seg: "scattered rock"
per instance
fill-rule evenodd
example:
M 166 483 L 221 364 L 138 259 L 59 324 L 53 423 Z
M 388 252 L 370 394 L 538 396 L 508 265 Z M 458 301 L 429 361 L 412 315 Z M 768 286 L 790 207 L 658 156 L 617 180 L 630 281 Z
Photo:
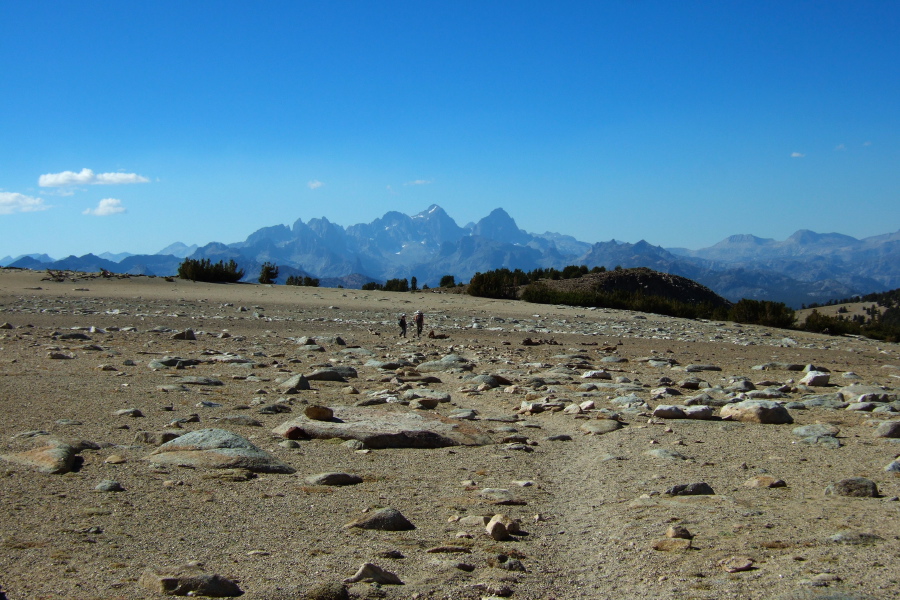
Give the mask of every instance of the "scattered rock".
M 359 476 L 342 472 L 330 472 L 307 476 L 305 480 L 309 485 L 340 486 L 353 485 L 362 483 L 363 479 Z
M 731 556 L 717 562 L 717 565 L 727 572 L 733 573 L 752 570 L 755 561 L 751 558 L 744 556 Z
M 316 405 L 309 405 L 304 410 L 304 414 L 306 418 L 317 421 L 332 421 L 334 417 L 334 413 L 332 409 L 327 407 Z
M 878 497 L 879 493 L 876 483 L 869 479 L 862 477 L 850 477 L 831 484 L 825 490 L 825 495 L 830 495 L 850 497 Z
M 415 527 L 399 510 L 392 508 L 383 508 L 361 517 L 345 525 L 344 528 L 355 528 L 384 531 L 403 531 L 415 529 Z
M 295 394 L 301 391 L 310 390 L 311 388 L 309 382 L 305 376 L 301 374 L 295 374 L 279 385 L 279 389 L 282 393 L 289 394 Z
M 95 488 L 96 491 L 105 492 L 120 492 L 125 491 L 125 489 L 121 484 L 121 483 L 115 480 L 102 480 Z
M 729 404 L 721 408 L 720 415 L 722 419 L 753 423 L 768 424 L 788 424 L 793 423 L 793 419 L 785 408 L 777 402 L 764 400 L 746 400 L 733 404 Z
M 768 475 L 758 475 L 745 482 L 742 486 L 750 488 L 769 488 L 786 487 L 786 483 L 782 480 Z
M 900 438 L 900 420 L 896 421 L 887 421 L 883 422 L 876 428 L 875 437 L 886 438 Z
M 374 583 L 385 585 L 403 585 L 403 581 L 395 574 L 387 571 L 372 563 L 364 563 L 359 569 L 354 576 L 344 580 L 344 583 L 355 583 L 359 582 Z
M 700 483 L 683 484 L 677 485 L 670 488 L 665 491 L 666 494 L 672 496 L 697 495 L 715 495 L 714 490 L 706 482 L 698 482 Z
M 351 600 L 346 586 L 342 583 L 334 582 L 326 582 L 315 585 L 307 590 L 303 598 L 305 600 Z
M 690 550 L 692 547 L 691 539 L 687 538 L 668 538 L 668 537 L 653 541 L 650 547 L 654 550 L 667 552 L 676 551 Z
M 154 592 L 166 595 L 187 596 L 231 597 L 242 595 L 243 591 L 234 582 L 219 575 L 204 572 L 200 566 L 187 565 L 182 567 L 166 569 L 147 568 L 141 575 L 138 581 L 138 585 Z

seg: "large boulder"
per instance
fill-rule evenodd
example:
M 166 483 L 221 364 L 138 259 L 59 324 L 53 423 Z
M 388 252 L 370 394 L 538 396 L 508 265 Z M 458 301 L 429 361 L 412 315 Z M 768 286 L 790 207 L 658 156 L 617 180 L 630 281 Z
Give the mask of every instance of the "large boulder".
M 344 406 L 334 407 L 332 421 L 316 421 L 303 416 L 288 421 L 273 429 L 274 433 L 289 439 L 304 439 L 315 438 L 326 439 L 337 438 L 346 440 L 355 439 L 374 449 L 396 447 L 432 448 L 462 445 L 483 445 L 492 443 L 490 436 L 484 431 L 473 425 L 437 415 L 410 410 L 405 407 L 394 405 L 381 405 L 372 407 Z

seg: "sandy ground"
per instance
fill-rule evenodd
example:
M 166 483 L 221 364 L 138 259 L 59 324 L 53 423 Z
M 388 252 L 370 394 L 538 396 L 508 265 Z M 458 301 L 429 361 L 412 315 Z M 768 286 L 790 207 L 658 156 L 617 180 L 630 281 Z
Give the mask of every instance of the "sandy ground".
M 216 285 L 148 277 L 46 281 L 43 273 L 0 270 L 0 321 L 14 328 L 0 330 L 0 455 L 23 453 L 53 438 L 89 440 L 101 448 L 81 452 L 82 464 L 71 473 L 50 475 L 9 461 L 0 461 L 0 587 L 9 599 L 160 597 L 137 583 L 144 570 L 199 562 L 206 571 L 235 579 L 247 598 L 302 598 L 316 584 L 343 581 L 369 561 L 398 576 L 405 585 L 346 584 L 352 598 L 694 598 L 894 598 L 900 589 L 900 478 L 884 469 L 900 451 L 900 443 L 875 436 L 875 426 L 896 414 L 832 409 L 790 410 L 794 425 L 652 418 L 650 410 L 619 412 L 625 427 L 604 435 L 584 435 L 581 426 L 597 420 L 598 412 L 517 414 L 522 401 L 546 398 L 568 404 L 593 400 L 597 408 L 615 410 L 616 390 L 579 391 L 580 375 L 594 366 L 643 386 L 636 394 L 651 405 L 680 403 L 681 397 L 653 399 L 651 390 L 695 376 L 715 387 L 743 379 L 795 386 L 785 401 L 800 400 L 807 391 L 795 387 L 803 373 L 751 368 L 769 362 L 811 364 L 831 370 L 831 385 L 808 392 L 833 393 L 852 382 L 841 375 L 852 370 L 862 383 L 897 390 L 900 346 L 869 341 L 612 311 L 534 305 L 436 293 L 388 293 L 278 286 Z M 270 430 L 302 413 L 305 405 L 350 406 L 372 392 L 397 390 L 393 377 L 327 343 L 324 352 L 306 352 L 296 338 L 341 336 L 348 346 L 367 348 L 380 360 L 407 356 L 420 362 L 456 353 L 474 362 L 474 373 L 501 374 L 515 385 L 479 391 L 459 373 L 441 373 L 428 388 L 452 395 L 431 413 L 471 408 L 497 443 L 478 447 L 354 450 L 328 440 L 301 441 L 292 449 Z M 214 427 L 228 428 L 297 470 L 295 474 L 263 474 L 245 481 L 224 481 L 201 469 L 153 466 L 145 459 L 155 447 L 135 441 L 140 432 L 173 431 L 167 424 L 197 414 L 177 432 Z M 360 394 L 346 394 L 348 383 L 315 381 L 311 390 L 285 397 L 277 385 L 292 374 L 336 364 L 354 366 L 360 377 L 348 381 Z M 399 509 L 416 527 L 400 532 L 345 529 L 343 525 L 381 506 Z M 458 518 L 499 513 L 521 520 L 522 534 L 496 542 L 482 528 L 462 525 Z M 152 359 L 168 356 L 206 360 L 225 351 L 254 359 L 255 367 L 207 362 L 183 370 L 147 368 Z M 825 496 L 826 485 L 855 475 L 873 480 L 881 493 L 875 499 Z M 424 310 L 427 328 L 449 339 L 397 339 L 396 313 Z M 793 427 L 815 423 L 837 425 L 842 448 L 800 444 Z M 309 486 L 304 477 L 332 470 L 358 474 L 364 482 L 346 487 Z M 217 377 L 224 386 L 169 393 L 158 388 L 186 375 Z M 660 551 L 652 547 L 675 524 L 693 533 L 690 550 Z M 668 496 L 667 488 L 697 482 L 709 483 L 715 495 Z M 649 356 L 722 369 L 692 373 L 643 361 Z M 786 487 L 751 489 L 743 484 L 761 473 L 784 480 Z M 498 506 L 479 493 L 486 488 L 508 489 L 517 503 Z M 736 555 L 753 559 L 751 569 L 730 573 L 717 563 Z M 59 339 L 77 327 L 102 329 L 86 341 Z M 261 415 L 258 410 L 283 398 L 292 413 Z M 174 340 L 159 328 L 196 331 L 197 341 Z M 252 416 L 261 427 L 218 423 L 230 415 Z M 658 459 L 645 453 L 656 448 L 678 451 L 685 460 Z M 122 492 L 95 491 L 102 479 L 120 481 Z M 530 451 L 502 442 L 509 435 L 525 436 Z M 138 408 L 144 417 L 116 416 L 116 410 Z M 559 344 L 522 345 L 525 337 Z M 458 547 L 456 552 L 427 552 L 442 545 Z M 628 362 L 602 363 L 610 355 Z M 571 441 L 548 440 L 567 433 Z

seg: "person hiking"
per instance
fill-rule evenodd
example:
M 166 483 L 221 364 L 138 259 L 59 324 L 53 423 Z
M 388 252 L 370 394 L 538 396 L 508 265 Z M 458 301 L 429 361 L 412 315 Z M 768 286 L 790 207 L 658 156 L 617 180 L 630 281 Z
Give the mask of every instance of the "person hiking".
M 400 327 L 400 332 L 399 337 L 406 338 L 407 329 L 407 325 L 406 314 L 402 313 L 399 317 L 398 323 Z
M 417 338 L 420 338 L 421 336 L 424 324 L 424 316 L 421 310 L 417 310 L 414 315 L 413 319 L 416 329 Z

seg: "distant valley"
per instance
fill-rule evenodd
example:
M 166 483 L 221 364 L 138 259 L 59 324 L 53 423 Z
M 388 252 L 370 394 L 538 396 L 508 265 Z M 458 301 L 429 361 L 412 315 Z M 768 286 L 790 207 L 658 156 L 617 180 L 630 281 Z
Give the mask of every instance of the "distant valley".
M 477 222 L 460 227 L 441 207 L 434 205 L 413 216 L 392 211 L 369 223 L 343 227 L 321 218 L 262 228 L 237 243 L 214 242 L 200 247 L 177 242 L 150 256 L 125 253 L 72 256 L 57 260 L 43 254 L 0 258 L 0 265 L 38 270 L 51 269 L 173 276 L 184 258 L 236 261 L 246 272 L 246 281 L 255 281 L 263 262 L 279 265 L 278 284 L 292 275 L 317 277 L 324 286 L 359 287 L 368 281 L 416 277 L 419 285 L 436 286 L 443 275 L 454 275 L 457 281 L 467 282 L 473 274 L 499 268 L 519 269 L 560 268 L 570 264 L 616 268 L 646 267 L 695 280 L 733 302 L 743 298 L 782 301 L 793 307 L 900 287 L 900 232 L 859 239 L 837 233 L 821 234 L 802 229 L 783 241 L 735 234 L 710 247 L 696 250 L 658 247 L 643 240 L 633 244 L 613 240 L 591 244 L 560 233 L 530 233 L 520 229 L 510 215 L 500 207 Z

